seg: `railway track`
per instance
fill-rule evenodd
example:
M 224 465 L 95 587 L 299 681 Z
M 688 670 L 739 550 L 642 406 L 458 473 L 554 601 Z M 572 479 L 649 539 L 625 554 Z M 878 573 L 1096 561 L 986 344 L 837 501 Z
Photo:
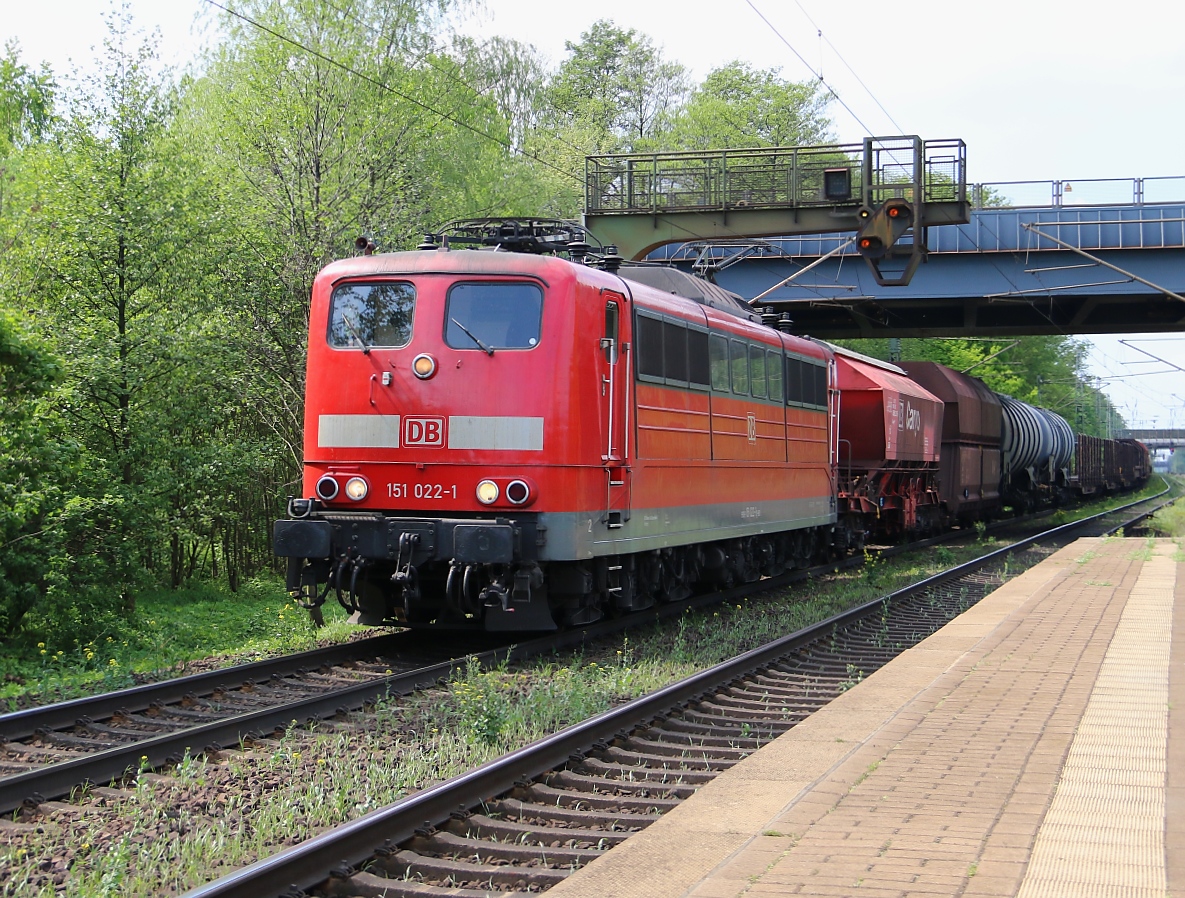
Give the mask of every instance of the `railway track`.
M 722 599 L 714 593 L 567 633 L 532 640 L 507 652 L 487 636 L 428 631 L 387 634 L 355 642 L 0 715 L 0 813 L 32 808 L 84 786 L 126 781 L 138 772 L 174 765 L 187 755 L 213 753 L 264 736 L 291 725 L 341 716 L 384 697 L 402 695 L 448 677 L 471 656 L 485 665 L 516 660 L 614 634 L 627 628 Z M 859 557 L 798 571 L 759 584 L 764 589 L 788 584 L 841 567 L 860 564 Z M 883 549 L 885 554 L 916 550 L 927 542 Z
M 473 656 L 484 665 L 515 661 L 613 635 L 630 626 L 684 613 L 687 609 L 739 597 L 756 589 L 778 588 L 841 567 L 858 565 L 862 559 L 853 558 L 792 573 L 724 593 L 697 597 L 575 631 L 537 639 L 512 647 L 490 647 L 489 637 L 463 638 L 454 633 L 398 633 L 71 701 L 0 715 L 0 813 L 33 808 L 46 800 L 66 795 L 81 787 L 125 780 L 143 770 L 172 766 L 188 755 L 217 752 L 283 729 L 290 725 L 334 718 L 363 707 L 382 697 L 403 695 L 446 678 Z M 886 549 L 886 554 L 917 550 L 920 543 Z
M 541 892 L 657 819 L 711 780 L 946 623 L 1004 582 L 1003 569 L 1024 552 L 1035 563 L 1075 537 L 1107 534 L 1137 522 L 1156 510 L 1150 499 L 1049 530 L 786 637 L 572 727 L 474 771 L 418 793 L 189 893 L 190 898 L 284 895 L 368 896 L 477 898 L 493 891 Z
M 384 695 L 399 695 L 450 674 L 458 652 L 491 659 L 498 655 L 488 638 L 477 641 L 420 634 L 396 633 L 21 711 L 0 715 L 0 813 L 35 806 L 46 799 L 67 794 L 78 786 L 122 780 L 128 773 L 175 764 L 187 754 L 217 751 L 293 723 L 325 718 L 361 707 Z

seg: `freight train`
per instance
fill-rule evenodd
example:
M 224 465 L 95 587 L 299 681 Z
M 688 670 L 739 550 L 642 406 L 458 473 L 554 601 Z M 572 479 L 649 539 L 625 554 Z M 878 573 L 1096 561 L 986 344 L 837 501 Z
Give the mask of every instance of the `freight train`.
M 576 626 L 718 586 L 747 582 L 860 549 L 867 539 L 904 539 L 1087 493 L 1131 487 L 1150 476 L 1149 454 L 1141 444 L 1076 435 L 1060 415 L 993 393 L 981 381 L 930 362 L 886 363 L 790 332 L 784 316 L 759 314 L 732 293 L 672 268 L 626 264 L 612 252 L 593 257 L 577 232 L 557 244 L 553 224 L 494 222 L 478 227 L 481 249 L 429 245 L 413 252 L 364 255 L 328 265 L 313 286 L 307 368 L 303 491 L 273 531 L 275 553 L 287 559 L 287 588 L 315 614 L 331 591 L 359 623 L 525 631 Z

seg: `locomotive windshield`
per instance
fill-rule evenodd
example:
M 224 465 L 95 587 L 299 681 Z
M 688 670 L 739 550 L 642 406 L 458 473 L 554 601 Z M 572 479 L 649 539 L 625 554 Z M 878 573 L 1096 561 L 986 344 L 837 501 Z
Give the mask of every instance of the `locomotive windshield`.
M 497 349 L 531 349 L 539 343 L 541 324 L 542 291 L 538 285 L 528 283 L 457 283 L 449 290 L 446 316 L 446 342 L 453 348 L 491 351 Z
M 332 296 L 327 337 L 329 345 L 338 348 L 403 347 L 410 341 L 415 300 L 415 287 L 409 283 L 382 283 L 378 284 L 348 284 L 337 287 Z

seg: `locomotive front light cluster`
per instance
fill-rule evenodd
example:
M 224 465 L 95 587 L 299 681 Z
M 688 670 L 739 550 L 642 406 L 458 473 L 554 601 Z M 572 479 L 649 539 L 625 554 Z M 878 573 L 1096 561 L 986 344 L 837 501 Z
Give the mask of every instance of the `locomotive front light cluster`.
M 420 379 L 425 380 L 432 378 L 437 370 L 437 363 L 434 357 L 426 353 L 421 353 L 414 358 L 412 362 L 412 370 L 416 377 Z
M 493 480 L 483 480 L 478 483 L 476 490 L 476 497 L 479 502 L 485 505 L 490 505 L 498 500 L 500 493 L 498 485 Z
M 365 499 L 369 491 L 369 487 L 367 481 L 363 478 L 359 476 L 354 476 L 347 481 L 345 487 L 345 493 L 351 500 L 358 501 Z
M 481 480 L 476 486 L 476 497 L 478 502 L 484 505 L 501 507 L 512 506 L 521 508 L 532 504 L 536 501 L 538 494 L 537 486 L 527 477 L 494 477 Z
M 337 497 L 339 490 L 339 485 L 336 479 L 328 474 L 324 474 L 317 482 L 315 489 L 319 498 L 325 501 L 330 501 Z

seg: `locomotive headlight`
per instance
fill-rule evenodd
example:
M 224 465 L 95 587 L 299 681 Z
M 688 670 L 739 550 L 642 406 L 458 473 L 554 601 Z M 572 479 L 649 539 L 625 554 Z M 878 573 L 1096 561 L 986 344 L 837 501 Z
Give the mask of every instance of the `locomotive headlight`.
M 477 485 L 476 492 L 476 497 L 479 502 L 485 505 L 490 505 L 497 501 L 499 494 L 499 489 L 496 483 L 491 480 L 483 480 Z
M 334 499 L 338 494 L 339 490 L 339 486 L 335 478 L 328 474 L 326 474 L 319 479 L 316 485 L 316 494 L 323 500 L 328 501 Z
M 361 477 L 356 476 L 350 478 L 345 485 L 345 492 L 348 497 L 355 501 L 360 501 L 366 498 L 368 491 L 368 483 Z
M 437 367 L 437 363 L 433 356 L 427 353 L 423 353 L 416 356 L 412 362 L 412 370 L 416 377 L 425 380 L 429 379 L 436 373 Z

